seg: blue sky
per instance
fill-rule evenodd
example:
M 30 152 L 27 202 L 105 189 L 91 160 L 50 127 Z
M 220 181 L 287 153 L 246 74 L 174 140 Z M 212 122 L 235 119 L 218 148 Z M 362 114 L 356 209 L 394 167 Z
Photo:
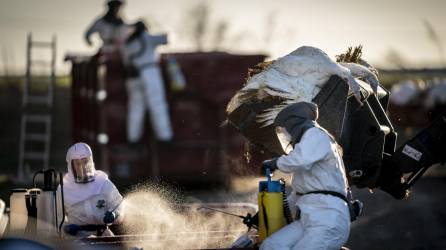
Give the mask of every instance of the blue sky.
M 165 32 L 169 34 L 170 43 L 159 51 L 189 51 L 195 49 L 186 28 L 191 21 L 190 9 L 200 3 L 205 3 L 209 8 L 208 36 L 207 49 L 213 49 L 213 31 L 219 22 L 226 22 L 227 30 L 219 48 L 236 53 L 265 53 L 274 58 L 284 55 L 302 45 L 312 45 L 320 48 L 332 56 L 341 53 L 350 45 L 364 44 L 364 57 L 377 66 L 388 67 L 395 66 L 387 59 L 390 50 L 396 51 L 410 67 L 440 66 L 442 57 L 436 45 L 430 40 L 423 20 L 427 20 L 435 30 L 443 47 L 446 47 L 446 1 L 440 0 L 417 1 L 413 0 L 376 0 L 372 1 L 324 0 L 298 1 L 273 0 L 201 0 L 127 0 L 123 12 L 126 20 L 133 21 L 141 17 L 150 23 L 153 32 Z M 96 47 L 89 49 L 82 39 L 84 30 L 93 20 L 104 11 L 104 0 L 0 0 L 0 74 L 4 73 L 5 65 L 21 73 L 25 60 L 25 44 L 27 32 L 32 31 L 37 40 L 49 40 L 52 34 L 56 34 L 58 39 L 57 64 L 59 73 L 68 73 L 69 65 L 62 60 L 67 52 L 90 54 L 96 50 L 99 42 L 95 41 Z

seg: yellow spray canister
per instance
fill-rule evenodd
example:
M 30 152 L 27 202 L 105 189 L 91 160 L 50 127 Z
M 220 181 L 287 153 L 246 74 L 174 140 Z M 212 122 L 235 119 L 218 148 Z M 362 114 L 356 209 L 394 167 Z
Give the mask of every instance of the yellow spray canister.
M 283 200 L 284 194 L 284 182 L 271 180 L 271 171 L 267 168 L 267 181 L 263 181 L 259 182 L 259 193 L 258 197 L 259 217 L 259 238 L 261 242 L 267 237 L 277 231 L 281 228 L 286 224 L 284 213 L 284 204 Z

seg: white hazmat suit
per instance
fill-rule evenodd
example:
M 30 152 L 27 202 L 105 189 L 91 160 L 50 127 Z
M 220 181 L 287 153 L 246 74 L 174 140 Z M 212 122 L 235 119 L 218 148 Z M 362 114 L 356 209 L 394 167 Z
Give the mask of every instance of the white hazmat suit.
M 108 53 L 113 52 L 122 48 L 124 44 L 126 39 L 131 31 L 130 27 L 126 24 L 122 20 L 119 15 L 119 10 L 124 2 L 117 0 L 113 0 L 111 1 L 107 1 L 108 9 L 105 15 L 96 19 L 87 29 L 84 36 L 86 42 L 90 45 L 92 44 L 90 39 L 91 35 L 97 33 L 102 41 L 103 43 L 101 49 L 102 52 Z
M 145 31 L 133 39 L 128 41 L 125 46 L 127 62 L 137 71 L 137 75 L 127 77 L 128 103 L 127 134 L 129 142 L 137 142 L 142 137 L 144 126 L 144 118 L 146 110 L 148 110 L 153 131 L 157 139 L 163 141 L 167 141 L 171 140 L 173 135 L 165 92 L 164 85 L 155 50 L 158 45 L 167 43 L 167 35 L 151 35 Z
M 80 159 L 88 157 L 92 157 L 92 152 L 89 146 L 84 143 L 76 143 L 68 150 L 66 159 L 68 167 L 68 173 L 63 177 L 64 185 L 64 201 L 67 218 L 66 218 L 65 225 L 73 224 L 81 226 L 84 225 L 104 225 L 103 219 L 106 212 L 111 211 L 116 213 L 117 217 L 114 223 L 121 223 L 124 216 L 122 212 L 124 205 L 122 197 L 117 189 L 105 173 L 99 170 L 94 170 L 94 180 L 86 183 L 78 183 L 73 172 L 72 161 L 76 159 Z M 103 235 L 112 235 L 111 231 L 107 230 Z
M 342 159 L 336 142 L 324 130 L 316 124 L 303 129 L 302 136 L 289 153 L 278 158 L 276 162 L 276 167 L 283 172 L 292 174 L 292 192 L 287 199 L 294 214 L 300 207 L 300 218 L 271 235 L 262 243 L 260 250 L 303 249 L 340 249 L 347 240 L 350 229 L 350 217 L 348 205 L 343 199 L 332 195 L 322 194 L 305 194 L 314 191 L 332 191 L 347 196 L 348 186 Z M 293 128 L 299 127 L 291 124 Z M 301 127 L 306 127 L 303 122 Z
M 95 20 L 91 26 L 87 30 L 85 34 L 86 38 L 91 36 L 92 34 L 97 33 L 103 42 L 102 49 L 106 52 L 111 52 L 119 48 L 119 44 L 120 45 L 124 44 L 125 38 L 128 36 L 129 30 L 128 26 L 125 24 L 121 24 L 115 25 L 107 22 L 102 18 L 98 18 L 100 19 Z

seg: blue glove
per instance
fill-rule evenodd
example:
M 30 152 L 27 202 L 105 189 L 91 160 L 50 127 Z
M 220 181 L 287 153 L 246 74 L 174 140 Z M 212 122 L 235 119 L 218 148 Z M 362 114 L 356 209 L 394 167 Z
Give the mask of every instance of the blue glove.
M 262 162 L 262 168 L 264 173 L 266 173 L 266 169 L 270 168 L 271 173 L 278 169 L 277 166 L 277 159 L 279 158 L 274 158 L 272 159 L 266 160 Z
M 64 232 L 70 235 L 75 236 L 80 229 L 80 226 L 75 224 L 68 224 L 70 225 L 65 225 L 63 228 Z
M 113 223 L 117 217 L 115 213 L 116 212 L 113 212 L 107 211 L 104 216 L 103 221 L 105 224 L 110 225 L 108 224 L 113 224 Z

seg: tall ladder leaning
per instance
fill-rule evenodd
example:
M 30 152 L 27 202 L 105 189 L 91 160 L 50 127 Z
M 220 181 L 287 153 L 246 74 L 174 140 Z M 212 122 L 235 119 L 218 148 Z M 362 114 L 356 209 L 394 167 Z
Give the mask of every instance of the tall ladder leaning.
M 41 162 L 39 169 L 48 169 L 50 156 L 51 127 L 52 121 L 53 91 L 55 80 L 56 40 L 56 36 L 53 36 L 51 42 L 39 41 L 33 41 L 30 32 L 27 37 L 27 50 L 26 71 L 25 84 L 23 89 L 22 106 L 22 111 L 19 150 L 19 165 L 17 175 L 18 181 L 25 181 L 31 176 L 26 176 L 26 164 L 29 167 L 28 161 Z M 38 84 L 47 86 L 40 86 L 40 92 L 36 90 L 36 82 L 33 82 L 33 74 L 32 67 L 38 65 L 45 67 L 50 67 L 48 78 L 44 81 Z M 33 48 L 45 50 L 50 50 L 51 56 L 50 60 L 44 60 L 34 59 L 32 52 Z M 37 144 L 42 147 L 28 147 Z M 40 81 L 42 81 L 42 76 L 40 76 Z

